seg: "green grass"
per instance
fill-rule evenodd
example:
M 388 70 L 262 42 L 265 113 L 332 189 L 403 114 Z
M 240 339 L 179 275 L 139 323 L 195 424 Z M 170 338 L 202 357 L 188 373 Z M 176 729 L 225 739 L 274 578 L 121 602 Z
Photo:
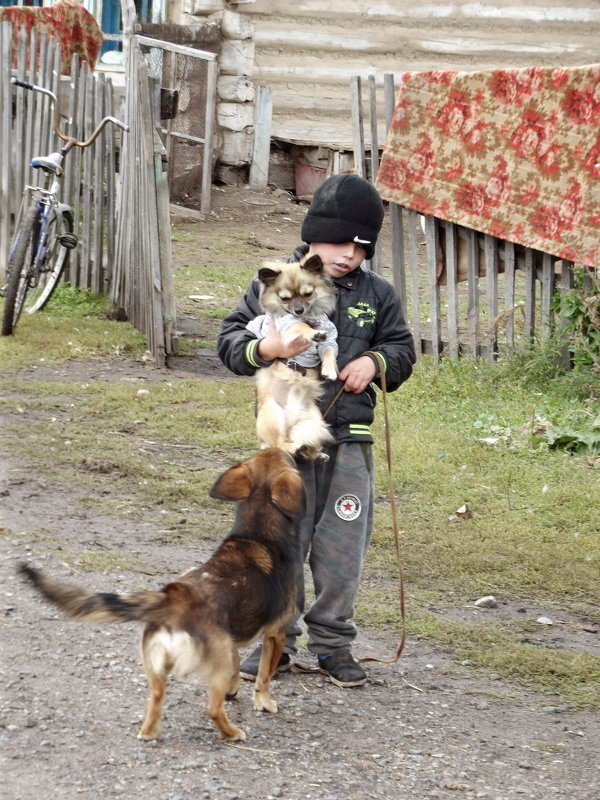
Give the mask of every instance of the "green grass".
M 5 371 L 24 366 L 52 365 L 73 358 L 105 357 L 109 355 L 142 354 L 145 349 L 144 337 L 128 324 L 107 319 L 109 304 L 107 298 L 95 296 L 89 292 L 76 290 L 66 284 L 58 287 L 45 310 L 34 315 L 22 314 L 14 334 L 9 337 L 0 337 L 0 363 Z M 0 315 L 5 301 L 0 300 Z
M 574 456 L 531 430 L 531 421 L 584 430 L 599 415 L 599 379 L 582 371 L 560 375 L 550 349 L 534 348 L 493 365 L 471 360 L 434 362 L 422 357 L 409 381 L 389 397 L 393 486 L 398 508 L 401 559 L 405 580 L 409 637 L 428 638 L 458 659 L 550 695 L 558 695 L 577 708 L 600 708 L 600 659 L 590 647 L 568 649 L 527 641 L 530 618 L 499 621 L 492 609 L 472 619 L 459 612 L 481 595 L 494 594 L 499 602 L 545 609 L 550 617 L 564 618 L 563 632 L 580 621 L 600 625 L 598 566 L 600 559 L 600 456 L 594 452 Z M 70 359 L 144 353 L 144 339 L 127 324 L 106 319 L 106 301 L 65 288 L 44 313 L 21 319 L 15 337 L 0 339 L 0 404 L 5 444 L 39 473 L 70 487 L 90 513 L 143 518 L 165 511 L 165 537 L 192 544 L 199 536 L 216 541 L 231 517 L 231 508 L 207 497 L 212 481 L 227 465 L 255 451 L 253 382 L 168 378 L 141 384 L 109 382 L 71 383 L 35 380 L 31 368 Z M 179 264 L 176 281 L 179 308 L 214 322 L 233 307 L 256 268 L 256 252 L 249 252 L 243 236 L 211 239 L 208 227 L 179 226 L 176 231 Z M 395 556 L 389 500 L 381 401 L 375 427 L 378 500 L 374 531 L 357 608 L 357 622 L 396 635 L 400 625 Z M 140 566 L 110 553 L 65 553 L 84 569 L 104 571 L 123 564 L 134 571 Z M 455 514 L 466 503 L 473 513 L 469 520 Z M 189 301 L 189 294 L 210 295 L 211 301 Z M 217 265 L 217 255 L 230 259 L 227 269 Z

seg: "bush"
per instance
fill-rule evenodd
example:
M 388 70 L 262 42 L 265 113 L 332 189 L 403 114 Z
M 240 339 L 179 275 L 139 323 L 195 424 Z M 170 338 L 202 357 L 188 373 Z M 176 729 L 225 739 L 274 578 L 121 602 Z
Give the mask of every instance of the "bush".
M 568 338 L 568 345 L 572 355 L 573 363 L 576 369 L 591 370 L 595 375 L 600 375 L 600 281 L 596 272 L 592 268 L 582 267 L 575 272 L 575 284 L 572 290 L 563 295 L 555 294 L 555 309 L 563 321 L 562 331 Z

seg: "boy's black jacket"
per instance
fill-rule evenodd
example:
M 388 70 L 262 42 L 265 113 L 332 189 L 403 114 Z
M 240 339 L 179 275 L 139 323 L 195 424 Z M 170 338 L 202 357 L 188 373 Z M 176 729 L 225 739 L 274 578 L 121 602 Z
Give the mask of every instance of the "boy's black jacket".
M 338 331 L 338 368 L 371 350 L 381 353 L 386 363 L 386 385 L 388 391 L 393 391 L 411 375 L 415 354 L 413 338 L 406 324 L 398 296 L 390 283 L 372 271 L 361 266 L 348 275 L 334 280 L 337 293 L 337 304 L 331 319 Z M 217 343 L 217 352 L 224 365 L 237 375 L 253 375 L 258 367 L 269 366 L 270 362 L 262 361 L 256 353 L 256 339 L 246 328 L 246 324 L 262 312 L 259 303 L 260 283 L 255 279 L 235 310 L 225 318 Z M 373 420 L 376 397 L 371 385 L 361 394 L 343 392 L 325 418 L 338 442 L 356 441 L 373 442 L 369 427 Z M 340 387 L 339 381 L 324 381 L 324 391 L 319 403 L 323 412 L 328 407 Z M 308 251 L 308 246 L 301 246 L 294 252 L 294 260 L 299 259 Z M 381 385 L 376 377 L 374 383 Z

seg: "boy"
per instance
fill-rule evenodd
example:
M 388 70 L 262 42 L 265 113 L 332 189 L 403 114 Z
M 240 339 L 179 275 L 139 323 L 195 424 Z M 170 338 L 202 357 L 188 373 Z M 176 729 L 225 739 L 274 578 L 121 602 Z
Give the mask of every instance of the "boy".
M 330 177 L 316 191 L 300 231 L 305 245 L 296 248 L 294 259 L 301 259 L 306 253 L 319 255 L 337 290 L 337 306 L 331 318 L 338 331 L 339 381 L 344 381 L 344 390 L 325 417 L 337 443 L 327 450 L 328 462 L 298 461 L 298 467 L 306 483 L 307 513 L 299 528 L 304 557 L 309 559 L 316 598 L 304 617 L 308 633 L 308 649 L 317 656 L 318 669 L 339 687 L 354 687 L 366 684 L 366 673 L 349 652 L 357 632 L 351 621 L 364 559 L 372 532 L 374 490 L 371 424 L 374 416 L 375 394 L 371 382 L 378 384 L 379 360 L 368 351 L 375 351 L 383 357 L 387 390 L 393 391 L 410 376 L 415 359 L 413 339 L 406 325 L 398 296 L 387 281 L 361 265 L 364 260 L 372 258 L 384 215 L 383 203 L 371 183 L 351 173 Z M 297 340 L 285 348 L 274 325 L 262 339 L 245 329 L 248 322 L 262 313 L 259 304 L 259 282 L 255 279 L 233 313 L 224 320 L 216 349 L 223 363 L 237 375 L 251 375 L 277 358 L 292 359 L 308 346 Z M 288 629 L 285 649 L 278 666 L 278 672 L 291 669 L 291 656 L 297 652 L 295 641 L 301 631 L 297 619 L 304 610 L 303 566 L 299 564 L 297 616 Z M 260 646 L 241 664 L 241 676 L 253 681 L 257 674 Z M 326 381 L 320 403 L 321 411 L 328 409 L 341 384 L 337 381 Z

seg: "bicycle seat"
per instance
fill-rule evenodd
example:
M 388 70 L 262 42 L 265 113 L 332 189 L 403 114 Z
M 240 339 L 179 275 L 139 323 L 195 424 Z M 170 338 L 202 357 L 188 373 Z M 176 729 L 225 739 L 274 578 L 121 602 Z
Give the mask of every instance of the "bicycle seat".
M 52 153 L 48 156 L 44 157 L 34 157 L 31 162 L 31 167 L 41 169 L 45 172 L 59 175 L 63 172 L 61 164 L 62 164 L 63 158 L 60 153 Z

